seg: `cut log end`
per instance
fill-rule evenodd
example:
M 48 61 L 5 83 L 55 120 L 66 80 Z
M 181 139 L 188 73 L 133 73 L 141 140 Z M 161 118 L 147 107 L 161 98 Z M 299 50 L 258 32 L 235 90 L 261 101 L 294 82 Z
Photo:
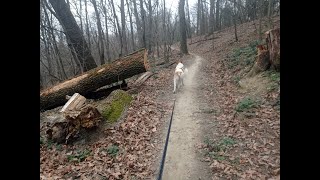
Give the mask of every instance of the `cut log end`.
M 144 66 L 147 72 L 148 71 L 150 70 L 150 65 L 148 61 L 147 54 L 148 56 L 148 52 L 146 51 L 145 50 L 144 57 Z
M 78 93 L 75 93 L 68 101 L 61 110 L 60 112 L 64 112 L 78 110 L 83 106 L 86 100 L 86 98 L 82 96 Z

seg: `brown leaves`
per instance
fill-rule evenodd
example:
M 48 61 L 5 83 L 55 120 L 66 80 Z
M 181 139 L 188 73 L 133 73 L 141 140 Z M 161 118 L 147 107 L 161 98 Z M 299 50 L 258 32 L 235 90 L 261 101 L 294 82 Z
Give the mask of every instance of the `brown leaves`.
M 248 95 L 239 90 L 239 88 L 234 82 L 236 77 L 242 78 L 241 72 L 244 68 L 240 69 L 238 65 L 233 68 L 228 68 L 228 57 L 233 49 L 246 46 L 255 39 L 249 32 L 253 31 L 252 27 L 247 27 L 240 27 L 239 32 L 243 34 L 243 39 L 237 43 L 230 45 L 231 36 L 229 32 L 223 31 L 217 33 L 217 37 L 222 36 L 215 40 L 215 49 L 210 51 L 210 47 L 212 42 L 206 41 L 202 44 L 195 45 L 195 44 L 190 45 L 190 49 L 195 53 L 202 56 L 206 61 L 202 63 L 201 72 L 205 72 L 210 75 L 204 77 L 204 81 L 208 84 L 204 89 L 205 93 L 210 96 L 206 96 L 216 109 L 220 109 L 220 113 L 216 113 L 213 118 L 217 125 L 217 133 L 210 138 L 218 141 L 226 137 L 232 137 L 238 143 L 231 147 L 225 150 L 224 158 L 222 158 L 212 151 L 208 156 L 211 160 L 210 167 L 216 177 L 212 179 L 277 179 L 280 173 L 280 111 L 273 106 L 279 98 L 280 91 L 277 92 L 273 91 L 266 94 L 258 94 L 262 100 L 258 107 L 254 108 L 249 112 L 239 112 L 235 113 L 235 108 L 239 101 Z M 195 40 L 202 37 L 195 37 Z M 242 28 L 247 30 L 241 31 Z
M 40 148 L 41 154 L 40 163 L 41 179 L 73 179 L 78 176 L 82 179 L 130 179 L 134 177 L 137 179 L 146 179 L 146 177 L 150 177 L 153 172 L 151 168 L 156 159 L 155 152 L 159 146 L 151 141 L 156 134 L 160 133 L 159 129 L 163 120 L 162 117 L 171 110 L 171 101 L 155 101 L 159 96 L 163 97 L 166 91 L 171 92 L 168 85 L 170 83 L 168 74 L 169 70 L 163 70 L 156 74 L 158 78 L 151 78 L 144 82 L 143 90 L 135 97 L 128 109 L 123 121 L 119 122 L 117 125 L 108 127 L 102 131 L 101 137 L 96 141 L 88 144 L 80 145 L 70 145 L 62 147 L 63 151 L 57 151 L 54 144 L 52 149 L 44 147 Z M 72 161 L 71 157 L 78 151 L 81 151 L 85 149 L 92 151 L 82 162 L 76 161 Z M 59 156 L 52 156 L 55 152 Z

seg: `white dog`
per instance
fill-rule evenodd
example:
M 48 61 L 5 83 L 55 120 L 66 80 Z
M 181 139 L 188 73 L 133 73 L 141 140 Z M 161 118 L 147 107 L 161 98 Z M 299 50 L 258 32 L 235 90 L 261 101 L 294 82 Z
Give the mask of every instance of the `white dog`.
M 174 76 L 174 88 L 173 93 L 177 92 L 175 91 L 180 87 L 178 86 L 182 86 L 184 85 L 183 80 L 185 77 L 188 71 L 188 69 L 184 67 L 184 66 L 181 61 L 180 61 L 176 67 L 175 69 Z

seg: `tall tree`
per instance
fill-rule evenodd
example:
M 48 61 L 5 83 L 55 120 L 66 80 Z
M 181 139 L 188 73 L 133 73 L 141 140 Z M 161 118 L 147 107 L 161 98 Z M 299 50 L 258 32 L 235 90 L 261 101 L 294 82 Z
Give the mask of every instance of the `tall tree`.
M 132 12 L 130 11 L 130 7 L 128 1 L 129 0 L 126 0 L 127 8 L 129 16 L 130 24 L 131 34 L 131 38 L 132 48 L 134 52 L 136 48 L 135 49 L 134 34 L 133 25 L 132 16 Z
M 86 34 L 87 32 L 88 44 L 90 50 L 91 48 L 91 38 L 89 28 L 89 20 L 88 15 L 87 4 L 87 0 L 84 0 L 85 4 L 85 13 L 86 19 L 85 17 L 86 21 Z
M 121 4 L 120 8 L 121 14 L 121 23 L 122 29 L 121 27 L 122 31 L 122 39 L 123 53 L 125 56 L 128 52 L 127 42 L 126 31 L 126 26 L 125 15 L 124 0 L 121 0 Z
M 145 20 L 145 16 L 146 14 L 143 6 L 143 2 L 144 1 L 140 0 L 140 7 L 141 13 L 142 29 L 142 37 L 143 47 L 146 48 L 146 33 Z
M 90 50 L 78 25 L 77 24 L 75 19 L 69 7 L 65 1 L 63 0 L 49 0 L 49 1 L 53 8 L 57 16 L 57 18 L 62 26 L 66 34 L 69 38 L 71 43 L 75 50 L 78 58 L 83 64 L 84 71 L 87 71 L 93 68 L 97 67 L 97 66 L 92 55 Z
M 179 6 L 180 28 L 181 39 L 180 40 L 180 51 L 185 54 L 188 54 L 187 42 L 186 31 L 186 25 L 185 14 L 184 10 L 185 0 L 180 0 L 179 2 Z
M 263 6 L 264 0 L 259 0 L 260 4 L 259 5 L 259 16 L 260 14 L 259 23 L 259 40 L 262 41 L 262 25 L 263 11 Z
M 133 0 L 134 15 L 135 17 L 137 30 L 138 38 L 139 45 L 138 45 L 139 47 L 143 46 L 142 37 L 142 27 L 139 16 L 137 9 L 137 5 L 136 0 Z
M 97 5 L 95 0 L 91 0 L 92 3 L 95 11 L 97 24 L 98 30 L 99 45 L 99 49 L 100 55 L 99 53 L 100 59 L 101 64 L 105 64 L 104 55 L 104 43 L 103 32 L 101 24 L 100 15 L 98 10 Z
M 272 8 L 273 0 L 269 0 L 268 13 L 268 28 L 270 29 L 274 28 L 271 26 L 273 26 L 271 17 L 273 13 Z
M 200 14 L 201 18 L 200 25 L 200 33 L 201 35 L 205 34 L 205 19 L 204 10 L 204 6 L 202 1 L 200 1 Z
M 164 52 L 164 58 L 166 63 L 169 63 L 169 60 L 167 46 L 167 35 L 166 20 L 166 11 L 165 0 L 163 0 L 163 21 L 162 19 L 163 33 L 164 34 L 163 37 L 164 46 L 163 50 L 164 48 L 163 54 Z
M 120 48 L 120 56 L 122 56 L 123 52 L 123 46 L 122 35 L 118 19 L 118 16 L 116 14 L 115 8 L 113 0 L 111 0 L 111 4 L 113 12 L 114 18 L 115 19 L 118 32 L 119 36 Z
M 190 16 L 189 5 L 188 0 L 186 0 L 186 4 L 187 18 L 187 37 L 190 38 L 191 38 L 192 33 L 191 30 L 191 23 Z
M 233 0 L 234 7 L 233 12 L 233 19 L 235 31 L 235 40 L 237 43 L 238 40 L 237 31 L 237 27 L 236 23 L 237 25 L 236 19 L 237 19 L 236 4 L 236 0 Z
M 106 31 L 105 29 L 106 44 L 106 48 L 107 60 L 110 64 L 111 61 L 110 48 L 109 38 L 108 23 L 108 17 L 107 13 L 106 8 L 107 3 L 105 2 L 102 1 L 104 0 L 101 0 L 101 4 L 103 8 L 103 11 L 105 19 L 105 25 Z
M 210 11 L 209 26 L 209 34 L 213 34 L 214 28 L 214 8 L 215 0 L 210 0 Z
M 220 0 L 217 0 L 216 5 L 216 28 L 214 29 L 220 30 L 221 26 L 220 25 Z
M 159 20 L 159 0 L 156 0 L 156 11 L 155 26 L 156 41 L 157 57 L 161 56 L 160 55 L 159 48 L 159 28 L 158 30 L 159 22 L 158 24 Z
M 197 7 L 197 35 L 200 35 L 200 27 L 201 13 L 201 7 L 200 9 L 201 5 L 201 0 L 198 0 Z
M 53 30 L 54 30 L 51 24 L 51 22 L 49 18 L 49 16 L 45 8 L 44 9 L 44 13 L 47 20 L 48 25 L 50 30 L 51 40 L 52 38 L 52 43 L 54 47 L 54 50 L 58 57 L 57 64 L 58 71 L 57 71 L 60 76 L 61 79 L 67 79 L 67 75 L 64 68 L 62 60 L 59 49 L 58 48 L 54 32 Z
M 149 26 L 148 30 L 149 28 L 148 33 L 148 50 L 150 54 L 152 52 L 152 48 L 153 44 L 151 43 L 153 42 L 152 38 L 153 40 L 152 36 L 153 32 L 152 34 L 152 16 L 153 18 L 152 13 L 153 13 L 152 11 L 152 7 L 151 0 L 149 0 L 148 4 L 149 6 L 149 24 L 148 28 Z

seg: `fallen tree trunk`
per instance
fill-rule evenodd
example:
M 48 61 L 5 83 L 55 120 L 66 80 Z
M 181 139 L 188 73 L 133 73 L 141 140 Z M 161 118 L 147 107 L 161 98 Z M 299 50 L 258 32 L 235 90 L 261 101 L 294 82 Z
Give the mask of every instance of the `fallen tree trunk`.
M 127 90 L 128 88 L 128 86 L 126 82 L 124 80 L 121 84 L 107 88 L 106 87 L 102 87 L 92 92 L 90 92 L 87 94 L 86 95 L 88 99 L 98 99 L 104 97 L 106 97 L 113 92 L 113 91 L 118 89 L 123 90 Z
M 56 107 L 62 105 L 67 102 L 66 95 L 71 95 L 76 92 L 85 96 L 89 93 L 103 86 L 117 82 L 133 76 L 147 71 L 150 69 L 149 64 L 147 58 L 147 53 L 146 49 L 141 49 L 136 51 L 109 64 L 105 64 L 101 66 L 88 71 L 81 75 L 40 92 L 40 110 L 44 110 Z

